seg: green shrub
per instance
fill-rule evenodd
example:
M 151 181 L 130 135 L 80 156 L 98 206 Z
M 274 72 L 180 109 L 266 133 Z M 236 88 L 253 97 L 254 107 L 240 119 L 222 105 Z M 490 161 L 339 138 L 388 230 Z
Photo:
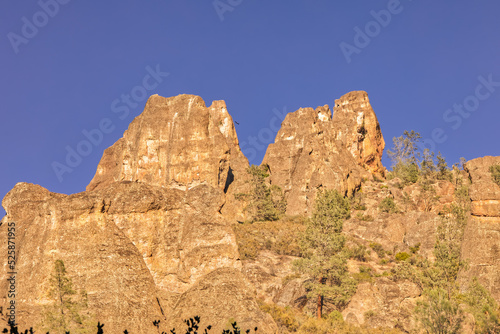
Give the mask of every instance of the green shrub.
M 491 296 L 490 292 L 481 285 L 475 276 L 464 295 L 464 299 L 468 306 L 468 311 L 475 317 L 477 328 L 476 333 L 500 333 L 500 309 L 494 298 Z
M 398 261 L 405 261 L 411 257 L 411 255 L 405 252 L 400 252 L 395 255 L 395 259 Z
M 377 254 L 379 258 L 381 258 L 385 257 L 386 253 L 386 252 L 381 244 L 375 242 L 371 242 L 369 245 L 369 247 L 373 249 Z
M 239 193 L 235 195 L 235 200 L 243 200 L 247 202 L 244 210 L 250 215 L 250 222 L 259 221 L 274 221 L 280 219 L 284 214 L 286 210 L 286 201 L 281 188 L 275 185 L 269 186 L 269 182 L 267 181 L 269 169 L 267 165 L 255 166 L 257 165 L 252 165 L 246 170 L 250 177 L 251 192 L 247 193 Z
M 417 302 L 417 306 L 415 309 L 416 316 L 427 333 L 462 333 L 462 324 L 465 318 L 464 313 L 457 300 L 453 298 L 449 298 L 446 290 L 440 289 L 432 289 L 425 292 L 425 299 Z
M 410 163 L 406 164 L 400 163 L 394 167 L 394 174 L 402 180 L 403 184 L 413 184 L 417 182 L 419 178 L 419 175 L 420 171 L 418 166 L 417 163 Z
M 356 215 L 356 219 L 363 221 L 372 221 L 375 219 L 370 215 L 364 215 L 363 213 L 359 212 Z
M 379 209 L 383 212 L 390 213 L 394 213 L 398 212 L 398 210 L 395 203 L 393 198 L 389 197 L 387 197 L 381 201 L 379 205 Z
M 353 248 L 349 249 L 349 257 L 356 260 L 366 262 L 367 260 L 367 250 L 366 246 L 359 244 L 358 244 Z
M 300 324 L 295 315 L 293 310 L 289 307 L 280 307 L 274 304 L 267 304 L 263 302 L 259 301 L 259 306 L 261 310 L 271 315 L 274 320 L 279 327 L 284 328 L 288 331 L 295 332 L 298 330 Z
M 353 274 L 353 277 L 359 282 L 370 282 L 372 281 L 373 273 L 372 269 L 369 267 L 364 266 L 360 266 L 359 269 L 359 273 L 357 273 Z
M 364 216 L 360 219 L 363 221 L 373 221 L 374 219 L 375 218 L 370 215 L 362 215 Z
M 416 253 L 419 251 L 421 245 L 422 244 L 418 243 L 412 247 L 410 247 L 410 249 L 411 253 L 415 254 Z
M 374 317 L 376 314 L 373 310 L 369 310 L 365 312 L 364 315 L 365 320 L 368 320 Z

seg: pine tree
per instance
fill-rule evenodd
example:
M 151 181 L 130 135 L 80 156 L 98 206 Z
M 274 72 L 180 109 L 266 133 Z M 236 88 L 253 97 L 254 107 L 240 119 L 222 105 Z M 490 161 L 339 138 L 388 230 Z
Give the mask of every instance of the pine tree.
M 339 309 L 346 305 L 356 289 L 356 282 L 348 276 L 347 267 L 347 256 L 342 252 L 345 242 L 345 238 L 342 234 L 343 222 L 350 214 L 349 200 L 343 197 L 335 190 L 320 191 L 317 195 L 313 217 L 308 221 L 306 231 L 301 237 L 300 244 L 302 252 L 302 258 L 294 262 L 294 267 L 298 272 L 308 274 L 312 279 L 305 287 L 309 290 L 308 297 L 317 298 L 317 316 L 321 319 L 323 305 L 326 299 L 335 305 Z
M 418 149 L 417 144 L 421 138 L 421 135 L 413 130 L 409 131 L 405 130 L 402 136 L 393 138 L 393 149 L 388 151 L 389 156 L 393 162 L 393 165 L 401 164 L 405 165 L 413 163 L 417 163 L 417 153 Z
M 437 179 L 440 180 L 447 180 L 451 182 L 453 178 L 452 174 L 444 157 L 442 156 L 441 152 L 438 152 L 437 159 L 437 168 L 438 172 Z
M 46 306 L 44 312 L 44 317 L 41 325 L 44 329 L 53 333 L 64 333 L 70 331 L 73 333 L 86 333 L 92 331 L 95 326 L 92 316 L 88 314 L 87 295 L 83 289 L 80 293 L 74 290 L 72 280 L 68 277 L 63 260 L 56 260 L 54 264 L 54 270 L 50 279 L 50 287 L 48 292 L 48 296 L 54 303 L 50 306 Z

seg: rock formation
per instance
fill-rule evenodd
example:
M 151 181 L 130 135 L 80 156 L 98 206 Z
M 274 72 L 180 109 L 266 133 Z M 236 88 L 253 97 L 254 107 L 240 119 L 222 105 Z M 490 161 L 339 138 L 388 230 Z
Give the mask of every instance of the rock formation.
M 347 195 L 351 195 L 360 185 L 363 177 L 367 179 L 370 175 L 364 167 L 376 175 L 385 174 L 381 161 L 383 150 L 385 144 L 375 115 L 369 103 L 365 92 L 354 92 L 346 95 L 336 101 L 336 106 L 333 118 L 328 106 L 319 107 L 315 110 L 311 108 L 302 108 L 286 116 L 273 144 L 269 145 L 262 163 L 269 165 L 271 174 L 271 183 L 279 186 L 284 190 L 287 201 L 287 215 L 311 214 L 316 193 L 319 188 L 336 189 Z
M 408 281 L 403 282 L 398 284 L 386 278 L 381 277 L 374 280 L 374 282 L 364 282 L 359 284 L 356 294 L 351 300 L 348 307 L 342 312 L 347 322 L 354 324 L 369 324 L 373 327 L 393 327 L 396 320 L 398 327 L 410 333 L 415 328 L 414 309 L 416 305 L 416 298 L 420 296 L 421 292 L 417 285 Z
M 418 252 L 418 256 L 432 258 L 436 230 L 445 207 L 454 201 L 455 185 L 448 181 L 436 181 L 432 186 L 439 199 L 428 206 L 421 185 L 402 185 L 399 179 L 383 180 L 385 173 L 381 158 L 385 143 L 376 117 L 365 92 L 351 92 L 336 100 L 333 116 L 328 106 L 300 109 L 286 116 L 273 144 L 268 147 L 263 163 L 269 166 L 271 184 L 280 186 L 286 195 L 288 215 L 301 215 L 302 222 L 291 223 L 253 240 L 252 247 L 268 247 L 252 258 L 241 261 L 233 223 L 245 220 L 244 203 L 235 200 L 235 194 L 248 189 L 248 162 L 241 152 L 233 122 L 223 101 L 215 101 L 208 108 L 200 97 L 187 95 L 165 98 L 155 95 L 149 99 L 143 113 L 133 120 L 123 137 L 104 152 L 94 177 L 84 192 L 71 195 L 56 194 L 34 184 L 18 183 L 4 198 L 2 204 L 7 213 L 0 223 L 0 252 L 7 254 L 8 223 L 16 223 L 17 319 L 22 328 L 40 323 L 44 308 L 54 302 L 47 294 L 55 260 L 62 259 L 76 290 L 85 290 L 88 295 L 88 304 L 98 320 L 106 324 L 105 333 L 156 333 L 152 320 L 162 320 L 160 331 L 184 327 L 183 319 L 200 315 L 202 328 L 210 324 L 214 334 L 227 327 L 231 318 L 244 329 L 259 327 L 259 333 L 278 333 L 278 327 L 270 315 L 261 311 L 257 301 L 304 310 L 314 306 L 314 300 L 307 299 L 304 283 L 308 278 L 295 274 L 291 264 L 298 252 L 286 252 L 287 246 L 298 242 L 293 234 L 303 230 L 305 217 L 311 214 L 318 188 L 336 189 L 347 195 L 359 196 L 359 204 L 353 206 L 351 217 L 343 224 L 349 247 L 371 247 L 365 259 L 349 259 L 348 268 L 353 276 L 370 271 L 368 279 L 361 277 L 357 292 L 342 313 L 348 323 L 393 327 L 411 331 L 414 327 L 410 315 L 422 292 L 418 286 L 404 279 L 387 279 L 395 266 L 394 257 L 397 252 Z M 472 213 L 466 228 L 462 249 L 462 256 L 469 259 L 470 270 L 460 275 L 464 283 L 475 275 L 500 301 L 500 187 L 492 181 L 489 166 L 500 163 L 500 157 L 486 157 L 470 161 L 464 166 L 471 185 Z M 9 268 L 6 260 L 0 270 L 0 320 L 6 316 Z M 391 213 L 382 211 L 379 203 L 391 197 L 398 209 Z M 334 311 L 333 305 L 325 303 L 325 311 Z M 275 253 L 268 243 L 282 249 Z
M 45 305 L 50 305 L 50 300 L 47 295 L 55 260 L 59 259 L 63 260 L 76 290 L 86 290 L 90 309 L 99 312 L 99 319 L 104 319 L 109 333 L 122 333 L 125 328 L 132 332 L 145 333 L 153 330 L 152 321 L 162 316 L 154 281 L 138 250 L 130 240 L 105 211 L 103 198 L 95 194 L 90 195 L 82 193 L 69 196 L 51 193 L 40 186 L 19 182 L 5 197 L 2 204 L 8 214 L 2 219 L 1 248 L 2 253 L 7 255 L 7 225 L 11 222 L 15 222 L 16 266 L 16 288 L 17 320 L 22 328 L 38 325 Z M 3 310 L 7 310 L 7 287 L 8 267 L 3 265 L 0 272 L 1 303 Z M 111 210 L 121 211 L 118 206 Z
M 208 109 L 201 98 L 187 94 L 166 99 L 155 95 L 148 100 L 145 111 L 132 122 L 122 138 L 105 151 L 96 173 L 86 192 L 70 195 L 54 194 L 39 186 L 20 183 L 4 198 L 3 205 L 7 213 L 2 222 L 0 236 L 6 240 L 8 222 L 15 222 L 18 232 L 18 319 L 21 326 L 37 325 L 45 305 L 52 303 L 47 296 L 49 280 L 56 259 L 63 260 L 76 289 L 88 291 L 89 309 L 98 310 L 98 319 L 106 324 L 106 333 L 122 333 L 125 328 L 134 333 L 149 333 L 157 330 L 152 325 L 152 320 L 165 319 L 174 309 L 187 317 L 198 315 L 204 319 L 224 313 L 213 314 L 202 308 L 197 315 L 179 305 L 179 297 L 219 268 L 241 269 L 235 236 L 229 222 L 221 213 L 229 217 L 237 217 L 242 212 L 237 201 L 226 201 L 226 196 L 232 195 L 245 180 L 248 163 L 239 148 L 234 126 L 223 101 L 215 101 Z M 266 319 L 267 327 L 272 328 L 272 323 L 255 307 L 249 308 L 247 301 L 255 297 L 250 290 L 238 291 L 248 287 L 243 282 L 229 292 L 246 297 L 244 305 L 235 305 L 242 301 L 228 298 L 227 308 L 236 310 L 241 307 L 247 319 L 257 319 L 254 325 L 265 326 L 258 319 Z M 4 279 L 0 288 L 3 310 L 7 305 L 7 267 L 3 266 L 0 276 Z M 217 324 L 228 319 L 211 318 Z
M 384 141 L 377 118 L 370 104 L 367 93 L 363 91 L 354 91 L 344 95 L 339 99 L 335 100 L 335 105 L 332 120 L 337 140 L 341 141 L 343 146 L 355 157 L 357 163 L 374 174 L 381 176 L 385 176 L 385 169 L 381 163 L 381 159 L 385 145 Z
M 490 166 L 500 164 L 500 157 L 494 157 L 488 156 L 468 161 L 464 166 L 471 182 L 469 193 L 471 200 L 471 215 L 466 227 L 462 248 L 462 257 L 469 260 L 470 270 L 462 274 L 463 282 L 473 277 L 477 277 L 480 283 L 490 290 L 493 296 L 500 301 L 500 186 L 493 182 L 489 168 Z
M 237 322 L 240 328 L 244 331 L 248 329 L 253 330 L 257 326 L 260 333 L 277 333 L 277 327 L 271 316 L 260 310 L 256 301 L 254 287 L 250 285 L 240 271 L 228 268 L 220 268 L 207 275 L 180 297 L 169 318 L 171 323 L 177 328 L 182 328 L 182 320 L 194 314 L 204 314 L 201 323 L 201 328 L 205 328 L 208 324 L 213 326 L 211 332 L 216 333 L 221 333 L 223 329 L 233 329 L 230 326 L 230 321 L 222 322 L 211 322 L 215 319 L 231 319 Z
M 116 181 L 137 181 L 155 185 L 185 189 L 205 182 L 230 194 L 238 192 L 238 184 L 245 180 L 248 162 L 240 150 L 238 140 L 232 119 L 228 112 L 224 101 L 214 101 L 210 107 L 206 107 L 202 97 L 191 95 L 181 95 L 169 98 L 153 95 L 148 100 L 143 113 L 133 120 L 122 138 L 104 152 L 94 177 L 88 186 L 87 190 L 101 189 Z M 234 201 L 229 201 L 223 211 L 232 217 L 238 217 L 242 209 L 234 208 Z M 234 180 L 238 180 L 235 185 Z

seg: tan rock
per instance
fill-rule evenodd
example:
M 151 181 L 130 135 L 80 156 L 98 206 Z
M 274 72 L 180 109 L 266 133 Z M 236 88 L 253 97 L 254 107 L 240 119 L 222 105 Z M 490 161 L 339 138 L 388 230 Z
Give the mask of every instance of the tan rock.
M 169 318 L 168 324 L 169 328 L 184 328 L 183 319 L 187 319 L 198 315 L 201 317 L 200 328 L 204 328 L 209 325 L 213 325 L 211 332 L 216 333 L 221 333 L 223 329 L 229 329 L 230 322 L 236 321 L 241 329 L 244 331 L 248 329 L 252 330 L 258 326 L 258 333 L 278 333 L 278 329 L 271 316 L 260 310 L 255 298 L 255 292 L 253 286 L 248 282 L 240 271 L 229 268 L 220 268 L 208 274 L 204 277 L 195 285 L 183 294 L 180 298 Z
M 202 183 L 206 183 L 227 193 L 230 198 L 237 192 L 237 183 L 245 180 L 248 161 L 241 152 L 233 122 L 223 101 L 215 101 L 208 108 L 201 97 L 192 95 L 181 95 L 169 98 L 153 95 L 149 99 L 142 114 L 133 120 L 122 138 L 104 152 L 94 177 L 88 186 L 87 190 L 101 189 L 116 181 L 137 181 L 155 185 L 185 189 Z M 223 210 L 230 217 L 239 218 L 242 210 L 235 206 L 237 201 L 229 200 Z
M 496 301 L 500 301 L 500 186 L 494 183 L 489 172 L 489 167 L 494 164 L 500 164 L 500 157 L 489 157 L 478 158 L 467 162 L 464 167 L 469 176 L 471 183 L 469 191 L 472 202 L 471 216 L 467 224 L 462 245 L 462 257 L 469 260 L 469 270 L 462 273 L 461 278 L 464 285 L 474 277 L 478 278 L 479 282 L 489 289 Z
M 287 215 L 311 214 L 317 190 L 321 188 L 336 189 L 346 194 L 351 194 L 361 183 L 362 172 L 352 155 L 344 149 L 339 149 L 331 124 L 331 114 L 330 109 L 326 106 L 315 109 L 309 108 L 300 109 L 287 115 L 278 133 L 274 144 L 270 144 L 262 162 L 269 165 L 271 174 L 271 183 L 280 186 L 284 191 L 287 202 Z
M 284 291 L 283 281 L 285 277 L 296 274 L 292 268 L 292 261 L 298 258 L 295 257 L 275 254 L 269 251 L 261 251 L 255 260 L 244 260 L 243 265 L 242 272 L 247 280 L 255 287 L 257 294 L 257 298 L 267 303 L 275 303 L 280 306 L 294 305 L 297 298 L 301 298 L 306 292 L 298 294 L 287 289 L 287 291 Z
M 381 161 L 385 144 L 377 118 L 370 104 L 367 93 L 363 91 L 354 91 L 344 95 L 339 99 L 335 100 L 335 105 L 332 120 L 336 135 L 336 139 L 342 142 L 343 146 L 356 158 L 357 163 L 365 168 L 374 174 L 381 176 L 385 176 L 385 169 L 382 164 Z
M 342 311 L 345 320 L 350 323 L 357 325 L 362 324 L 372 327 L 383 327 L 392 328 L 397 327 L 408 332 L 414 332 L 415 324 L 413 317 L 417 297 L 422 293 L 416 284 L 407 281 L 396 283 L 386 278 L 375 278 L 373 283 L 365 282 L 359 284 L 356 292 L 346 309 Z
M 1 251 L 7 255 L 7 224 L 14 222 L 16 231 L 15 241 L 17 253 L 16 274 L 16 288 L 17 320 L 22 329 L 39 324 L 44 305 L 51 302 L 47 295 L 50 286 L 49 279 L 53 269 L 55 260 L 60 259 L 64 261 L 69 276 L 73 281 L 75 290 L 87 290 L 90 310 L 95 310 L 97 319 L 106 323 L 106 333 L 123 333 L 124 328 L 137 333 L 149 333 L 153 330 L 152 321 L 162 316 L 153 279 L 136 247 L 132 243 L 107 215 L 98 210 L 93 210 L 93 205 L 99 203 L 88 197 L 53 194 L 39 186 L 20 182 L 5 197 L 3 205 L 7 213 L 0 227 Z M 2 307 L 6 311 L 7 301 L 7 283 L 8 269 L 3 265 L 0 269 L 0 290 Z
M 486 156 L 488 157 L 478 158 L 467 162 L 464 167 L 470 177 L 471 185 L 469 192 L 472 202 L 471 214 L 475 216 L 492 217 L 500 217 L 500 187 L 492 181 L 491 174 L 489 171 L 490 166 L 500 164 L 500 157 L 496 157 Z
M 43 305 L 50 302 L 46 295 L 50 276 L 55 260 L 62 259 L 77 288 L 87 290 L 89 298 L 89 308 L 97 311 L 98 320 L 106 324 L 106 332 L 122 333 L 125 328 L 136 333 L 150 333 L 152 320 L 162 319 L 176 300 L 175 296 L 186 291 L 200 278 L 218 268 L 223 267 L 241 268 L 234 234 L 230 225 L 219 212 L 224 200 L 223 191 L 207 185 L 200 185 L 185 191 L 160 187 L 137 182 L 124 181 L 111 184 L 103 189 L 71 195 L 54 194 L 39 186 L 23 183 L 18 184 L 4 199 L 3 205 L 8 215 L 3 219 L 0 234 L 5 249 L 8 222 L 16 222 L 16 239 L 19 249 L 17 268 L 19 319 L 22 326 L 32 325 L 39 320 Z M 4 297 L 0 302 L 6 308 L 7 270 L 3 266 L 0 275 L 4 279 L 0 289 Z
M 271 183 L 279 186 L 284 190 L 287 201 L 287 214 L 293 215 L 302 214 L 311 214 L 317 190 L 321 188 L 335 189 L 347 195 L 351 195 L 360 185 L 363 177 L 369 178 L 370 172 L 379 175 L 384 175 L 384 169 L 380 162 L 384 146 L 384 142 L 377 119 L 369 103 L 368 98 L 365 92 L 352 92 L 336 101 L 336 108 L 333 117 L 328 106 L 319 107 L 315 110 L 311 108 L 302 108 L 287 115 L 277 135 L 274 143 L 269 145 L 262 163 L 269 165 L 271 173 Z

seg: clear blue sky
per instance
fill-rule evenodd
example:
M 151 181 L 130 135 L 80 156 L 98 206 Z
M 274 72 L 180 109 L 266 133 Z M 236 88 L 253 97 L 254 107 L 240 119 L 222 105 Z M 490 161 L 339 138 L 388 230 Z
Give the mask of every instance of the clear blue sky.
M 224 99 L 232 116 L 239 124 L 237 130 L 240 141 L 248 143 L 251 136 L 257 137 L 257 144 L 250 155 L 250 143 L 244 148 L 254 164 L 260 163 L 269 140 L 268 135 L 274 109 L 291 112 L 301 107 L 332 106 L 335 99 L 352 90 L 367 90 L 389 148 L 393 137 L 413 128 L 429 139 L 437 127 L 437 138 L 447 138 L 436 146 L 451 164 L 463 156 L 467 159 L 488 155 L 500 155 L 498 142 L 500 118 L 500 19 L 500 1 L 490 0 L 473 2 L 464 0 L 389 0 L 379 1 L 325 0 L 307 1 L 221 0 L 217 2 L 192 0 L 100 1 L 59 0 L 57 9 L 53 0 L 34 1 L 3 1 L 0 5 L 0 90 L 1 130 L 0 198 L 4 196 L 18 181 L 37 183 L 55 192 L 72 193 L 83 191 L 93 176 L 103 151 L 121 137 L 131 120 L 141 112 L 145 103 L 144 92 L 168 97 L 184 93 L 200 95 L 208 105 L 214 100 Z M 74 150 L 85 137 L 82 131 L 95 129 L 107 117 L 113 128 L 70 173 L 64 174 L 61 182 L 53 170 L 53 161 L 65 164 L 67 146 Z M 150 77 L 143 86 L 143 80 L 149 72 L 153 71 L 168 72 L 168 76 L 160 76 L 158 85 Z M 122 102 L 120 97 L 134 92 L 137 101 Z M 471 110 L 453 110 L 454 104 L 464 104 Z

